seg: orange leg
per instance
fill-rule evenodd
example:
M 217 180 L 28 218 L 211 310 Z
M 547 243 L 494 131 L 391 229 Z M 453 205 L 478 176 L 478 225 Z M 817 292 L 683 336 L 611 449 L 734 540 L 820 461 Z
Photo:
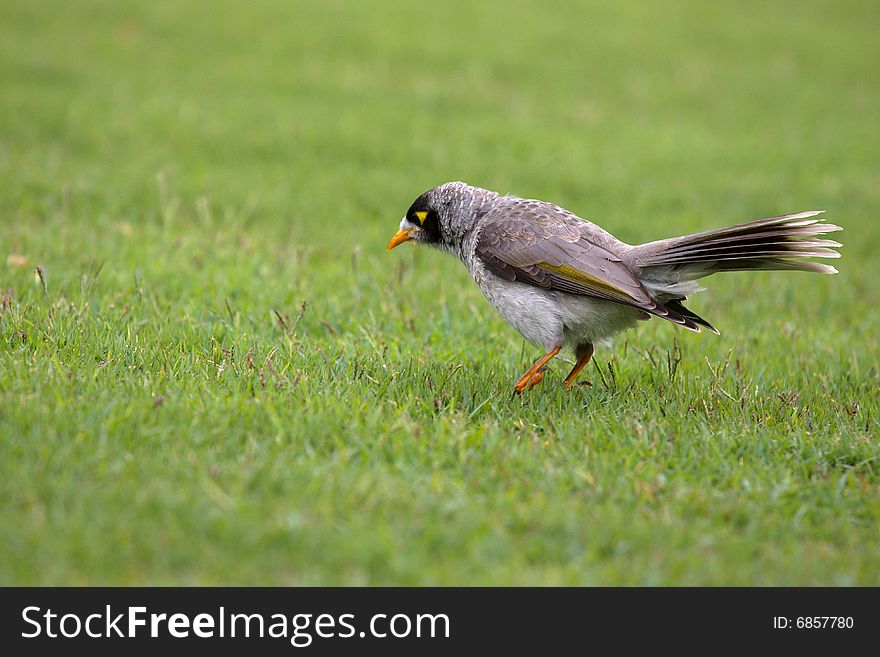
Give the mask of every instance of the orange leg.
M 533 364 L 525 374 L 519 379 L 515 385 L 515 394 L 521 394 L 526 388 L 531 381 L 533 386 L 537 384 L 544 378 L 540 371 L 553 357 L 559 353 L 561 347 L 557 347 L 545 354 Z
M 569 389 L 574 382 L 577 375 L 590 360 L 594 351 L 592 343 L 585 343 L 587 344 L 578 346 L 576 354 L 578 359 L 572 370 L 567 376 L 564 382 L 565 389 Z

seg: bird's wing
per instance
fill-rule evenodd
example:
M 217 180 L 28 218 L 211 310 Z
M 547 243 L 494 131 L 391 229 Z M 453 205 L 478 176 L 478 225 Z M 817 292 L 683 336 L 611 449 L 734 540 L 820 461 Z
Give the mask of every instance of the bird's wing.
M 552 206 L 550 212 L 533 205 L 524 209 L 515 208 L 501 216 L 487 218 L 476 244 L 476 255 L 491 272 L 507 281 L 518 281 L 542 288 L 603 299 L 631 306 L 657 314 L 658 305 L 633 271 L 613 251 L 612 237 L 599 228 Z

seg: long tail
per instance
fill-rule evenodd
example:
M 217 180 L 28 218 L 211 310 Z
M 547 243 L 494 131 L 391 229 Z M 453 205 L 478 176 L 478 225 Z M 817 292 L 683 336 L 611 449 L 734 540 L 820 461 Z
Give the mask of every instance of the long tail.
M 796 270 L 830 274 L 838 273 L 831 265 L 802 260 L 802 258 L 839 258 L 841 254 L 832 249 L 843 246 L 838 242 L 826 239 L 816 239 L 815 236 L 841 230 L 841 227 L 813 218 L 823 211 L 810 211 L 764 219 L 690 235 L 657 241 L 633 247 L 634 263 L 640 269 L 662 266 L 675 268 L 682 273 L 682 280 L 692 280 L 721 271 L 752 270 Z
M 827 233 L 842 230 L 839 226 L 814 218 L 823 211 L 810 211 L 764 219 L 690 235 L 666 239 L 635 246 L 629 252 L 630 262 L 639 272 L 641 280 L 657 297 L 660 302 L 699 325 L 715 330 L 710 324 L 680 304 L 688 295 L 701 289 L 695 280 L 722 271 L 767 270 L 792 270 L 831 274 L 837 273 L 837 269 L 829 265 L 805 260 L 809 258 L 839 258 L 841 254 L 833 249 L 843 246 L 837 241 L 816 237 Z

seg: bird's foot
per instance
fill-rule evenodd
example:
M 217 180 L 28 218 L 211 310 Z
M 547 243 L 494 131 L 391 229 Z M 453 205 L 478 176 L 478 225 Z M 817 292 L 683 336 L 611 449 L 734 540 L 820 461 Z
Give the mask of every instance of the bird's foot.
M 529 376 L 525 375 L 518 380 L 514 388 L 514 395 L 521 395 L 525 390 L 530 390 L 543 381 L 544 375 L 543 373 L 547 368 L 546 364 Z
M 514 396 L 520 395 L 524 392 L 531 378 L 528 372 L 527 375 L 525 375 L 518 380 L 514 386 Z
M 514 387 L 514 395 L 521 395 L 526 389 L 530 389 L 539 383 L 543 380 L 543 376 L 542 372 L 546 369 L 546 363 L 560 352 L 561 347 L 555 347 L 544 355 L 530 367 L 528 371 L 517 381 Z

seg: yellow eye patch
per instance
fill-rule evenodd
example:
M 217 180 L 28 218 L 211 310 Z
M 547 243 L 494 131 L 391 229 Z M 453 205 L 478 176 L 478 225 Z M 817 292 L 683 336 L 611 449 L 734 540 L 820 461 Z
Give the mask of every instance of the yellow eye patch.
M 420 224 L 424 224 L 424 222 L 426 219 L 428 212 L 424 211 L 417 211 L 419 212 L 415 212 L 415 214 Z

